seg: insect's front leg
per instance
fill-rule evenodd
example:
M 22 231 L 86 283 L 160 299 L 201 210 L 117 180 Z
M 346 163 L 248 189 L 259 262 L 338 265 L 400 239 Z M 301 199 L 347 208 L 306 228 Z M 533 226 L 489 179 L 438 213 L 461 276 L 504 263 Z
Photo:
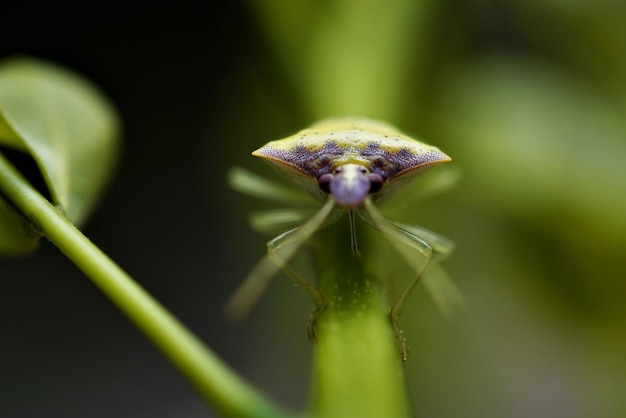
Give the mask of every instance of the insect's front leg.
M 278 236 L 267 243 L 268 257 L 282 270 L 299 286 L 301 287 L 309 294 L 316 306 L 309 318 L 307 326 L 307 332 L 310 340 L 314 342 L 317 334 L 316 329 L 317 319 L 324 306 L 324 297 L 316 287 L 308 280 L 288 265 L 287 262 L 308 239 L 319 229 L 326 223 L 333 222 L 335 218 L 329 216 L 334 208 L 334 203 L 333 199 L 328 199 L 324 206 L 310 219 L 300 227 L 288 231 Z M 286 247 L 291 243 L 292 247 Z
M 399 318 L 407 299 L 424 274 L 433 258 L 434 251 L 432 246 L 426 241 L 407 229 L 385 218 L 376 208 L 370 198 L 366 199 L 364 203 L 362 212 L 363 218 L 367 223 L 387 236 L 392 244 L 415 271 L 414 275 L 409 283 L 389 309 L 389 316 L 395 335 L 400 347 L 402 361 L 407 360 L 408 354 L 408 349 L 406 339 L 399 324 Z M 416 265 L 415 251 L 419 252 L 424 257 Z
M 319 291 L 310 281 L 306 279 L 298 272 L 288 265 L 286 260 L 289 260 L 306 239 L 302 237 L 303 233 L 302 227 L 298 227 L 284 233 L 273 239 L 267 243 L 267 253 L 269 258 L 291 279 L 300 287 L 306 291 L 312 299 L 316 306 L 323 305 L 323 296 Z M 292 242 L 296 248 L 292 249 L 281 257 L 278 252 L 283 248 Z
M 399 319 L 406 303 L 407 299 L 421 279 L 431 263 L 433 256 L 433 250 L 432 246 L 422 239 L 403 228 L 395 224 L 390 222 L 390 228 L 385 228 L 384 233 L 388 235 L 392 243 L 409 264 L 415 268 L 414 275 L 404 290 L 391 306 L 389 312 L 389 317 L 397 340 L 400 346 L 401 356 L 402 360 L 406 361 L 408 357 L 408 344 L 401 327 L 399 323 Z M 424 257 L 419 266 L 414 266 L 415 262 L 415 250 L 419 251 Z
M 226 314 L 235 319 L 244 317 L 275 275 L 281 269 L 298 285 L 306 290 L 317 306 L 323 304 L 323 298 L 317 288 L 286 264 L 301 247 L 319 228 L 328 223 L 337 219 L 331 215 L 335 203 L 330 198 L 320 210 L 302 225 L 279 235 L 267 243 L 267 256 L 262 259 L 248 275 L 229 300 L 226 306 Z

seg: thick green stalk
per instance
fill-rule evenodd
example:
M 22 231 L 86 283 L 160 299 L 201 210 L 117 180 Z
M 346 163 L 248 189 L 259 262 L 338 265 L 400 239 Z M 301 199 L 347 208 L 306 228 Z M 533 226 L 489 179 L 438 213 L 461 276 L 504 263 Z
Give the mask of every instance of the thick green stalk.
M 392 122 L 397 121 L 403 112 L 405 95 L 415 75 L 411 71 L 411 62 L 418 59 L 423 40 L 422 32 L 431 8 L 430 1 L 418 0 L 335 0 L 331 1 L 253 0 L 250 3 L 266 35 L 275 48 L 276 55 L 297 92 L 301 94 L 303 101 L 313 119 L 350 115 L 375 117 Z
M 284 417 L 288 415 L 278 409 L 241 379 L 196 337 L 82 234 L 64 215 L 34 190 L 0 152 L 0 192 L 11 202 L 54 244 L 88 276 L 162 352 L 216 410 L 225 417 Z
M 313 371 L 313 392 L 311 400 L 312 413 L 316 417 L 347 417 L 372 418 L 387 417 L 402 418 L 410 415 L 400 353 L 388 316 L 388 305 L 383 284 L 370 271 L 373 264 L 364 261 L 368 253 L 364 240 L 359 241 L 361 257 L 354 256 L 351 251 L 348 223 L 345 218 L 339 221 L 338 226 L 324 229 L 318 238 L 317 254 L 319 258 L 320 278 L 319 288 L 325 297 L 326 303 L 317 320 L 317 343 L 315 347 Z

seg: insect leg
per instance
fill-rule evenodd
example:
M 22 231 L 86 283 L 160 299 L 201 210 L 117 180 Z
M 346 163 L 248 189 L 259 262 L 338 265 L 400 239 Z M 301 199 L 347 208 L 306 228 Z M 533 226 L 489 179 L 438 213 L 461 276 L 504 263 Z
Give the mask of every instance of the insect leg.
M 447 256 L 453 249 L 452 242 L 434 233 L 422 228 L 404 225 L 390 221 L 383 216 L 374 205 L 370 199 L 366 199 L 364 206 L 363 218 L 370 225 L 389 237 L 391 242 L 405 260 L 416 270 L 416 274 L 407 287 L 391 307 L 390 314 L 393 318 L 397 318 L 400 314 L 407 298 L 427 269 L 434 257 Z M 422 261 L 415 258 L 415 249 L 425 257 Z
M 239 318 L 244 316 L 269 283 L 270 279 L 276 274 L 278 268 L 282 269 L 296 284 L 304 288 L 311 297 L 316 305 L 322 305 L 323 298 L 317 289 L 297 272 L 287 265 L 288 261 L 311 236 L 322 226 L 329 221 L 329 215 L 334 207 L 334 201 L 330 198 L 320 210 L 302 225 L 279 235 L 267 243 L 267 256 L 262 259 L 249 274 L 227 303 L 226 311 L 229 316 Z
M 300 227 L 286 232 L 273 239 L 267 244 L 268 252 L 268 257 L 279 267 L 298 285 L 308 292 L 316 306 L 307 321 L 307 333 L 310 341 L 315 342 L 317 337 L 317 319 L 324 306 L 324 298 L 317 288 L 296 271 L 289 266 L 287 262 L 297 251 L 303 243 L 307 241 L 313 234 L 325 224 L 333 222 L 338 218 L 327 219 L 334 207 L 334 199 L 330 198 L 318 213 L 317 213 L 308 221 Z M 279 256 L 278 251 L 290 243 L 297 244 L 284 250 L 285 254 Z M 341 210 L 335 213 L 341 214 Z
M 423 239 L 430 244 L 433 249 L 433 261 L 429 267 L 427 272 L 421 280 L 426 290 L 444 315 L 450 319 L 465 309 L 466 303 L 465 299 L 462 293 L 446 273 L 444 269 L 439 266 L 438 262 L 446 258 L 454 250 L 454 243 L 448 239 L 434 232 L 419 226 L 396 223 L 396 225 Z M 411 261 L 405 257 L 409 263 Z
M 302 244 L 308 240 L 324 223 L 334 207 L 334 201 L 329 198 L 322 208 L 310 219 L 301 226 L 288 231 L 276 237 L 267 243 L 268 257 L 279 267 L 298 285 L 307 291 L 317 306 L 323 304 L 323 297 L 314 285 L 304 278 L 287 264 L 288 260 L 298 251 Z M 293 243 L 292 247 L 286 248 L 286 246 Z M 279 250 L 283 249 L 282 254 L 279 256 Z
M 435 253 L 432 245 L 412 232 L 393 222 L 385 218 L 376 208 L 369 197 L 364 202 L 364 209 L 362 213 L 364 220 L 373 227 L 389 237 L 390 241 L 410 265 L 415 268 L 416 272 L 408 285 L 397 299 L 391 306 L 389 312 L 389 316 L 397 338 L 401 347 L 401 355 L 403 360 L 406 360 L 408 353 L 406 342 L 401 329 L 398 324 L 398 319 L 406 302 L 406 300 L 421 278 L 432 260 Z M 415 249 L 424 256 L 424 260 L 417 265 L 414 255 Z
M 304 204 L 316 203 L 315 199 L 309 194 L 298 189 L 278 184 L 257 174 L 240 167 L 233 167 L 228 172 L 228 177 L 229 185 L 235 190 L 245 194 L 275 202 L 283 203 L 300 207 Z

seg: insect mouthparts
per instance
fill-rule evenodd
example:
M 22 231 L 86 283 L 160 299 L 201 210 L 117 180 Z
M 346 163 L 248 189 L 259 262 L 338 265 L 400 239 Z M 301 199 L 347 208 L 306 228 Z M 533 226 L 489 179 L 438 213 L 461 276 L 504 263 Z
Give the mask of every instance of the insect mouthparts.
M 338 206 L 348 209 L 354 208 L 360 205 L 370 192 L 371 186 L 370 173 L 368 169 L 359 164 L 348 163 L 340 166 L 335 169 L 333 174 L 323 174 L 318 181 L 321 189 L 332 195 Z

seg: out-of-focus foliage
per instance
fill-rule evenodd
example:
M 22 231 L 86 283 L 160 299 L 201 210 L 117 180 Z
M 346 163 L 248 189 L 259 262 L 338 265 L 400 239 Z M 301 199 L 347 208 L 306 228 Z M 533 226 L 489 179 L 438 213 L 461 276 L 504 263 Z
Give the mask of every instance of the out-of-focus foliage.
M 621 254 L 626 246 L 626 30 L 626 4 L 616 1 L 552 1 L 474 2 L 391 2 L 390 6 L 361 1 L 359 13 L 350 14 L 351 1 L 307 2 L 306 17 L 290 15 L 280 1 L 255 3 L 262 26 L 286 72 L 315 118 L 324 108 L 345 113 L 371 112 L 368 116 L 386 117 L 448 153 L 463 174 L 457 188 L 445 195 L 410 206 L 402 205 L 403 195 L 387 205 L 388 213 L 444 233 L 457 242 L 457 252 L 444 264 L 467 297 L 468 311 L 452 322 L 445 321 L 423 294 L 415 296 L 404 318 L 413 351 L 408 366 L 415 405 L 422 416 L 606 417 L 626 415 L 626 399 L 621 395 L 626 385 L 626 260 Z M 388 91 L 396 106 L 378 108 L 336 99 L 354 93 L 358 100 L 377 99 L 380 91 Z M 369 89 L 355 90 L 355 78 L 371 76 L 376 81 Z M 392 52 L 376 57 L 377 45 L 372 39 L 384 39 Z M 380 71 L 371 73 L 368 62 Z M 338 83 L 336 77 L 344 77 L 347 83 Z
M 410 63 L 414 57 L 403 53 L 409 48 L 416 53 L 420 46 L 421 35 L 425 27 L 421 21 L 429 15 L 429 2 L 398 0 L 384 3 L 370 0 L 350 0 L 319 2 L 308 0 L 299 3 L 286 0 L 251 2 L 277 58 L 283 66 L 284 71 L 293 88 L 300 96 L 305 107 L 313 119 L 343 115 L 348 111 L 355 115 L 368 115 L 394 121 L 398 116 L 398 110 L 404 103 L 398 99 L 406 87 L 403 82 L 410 74 Z

